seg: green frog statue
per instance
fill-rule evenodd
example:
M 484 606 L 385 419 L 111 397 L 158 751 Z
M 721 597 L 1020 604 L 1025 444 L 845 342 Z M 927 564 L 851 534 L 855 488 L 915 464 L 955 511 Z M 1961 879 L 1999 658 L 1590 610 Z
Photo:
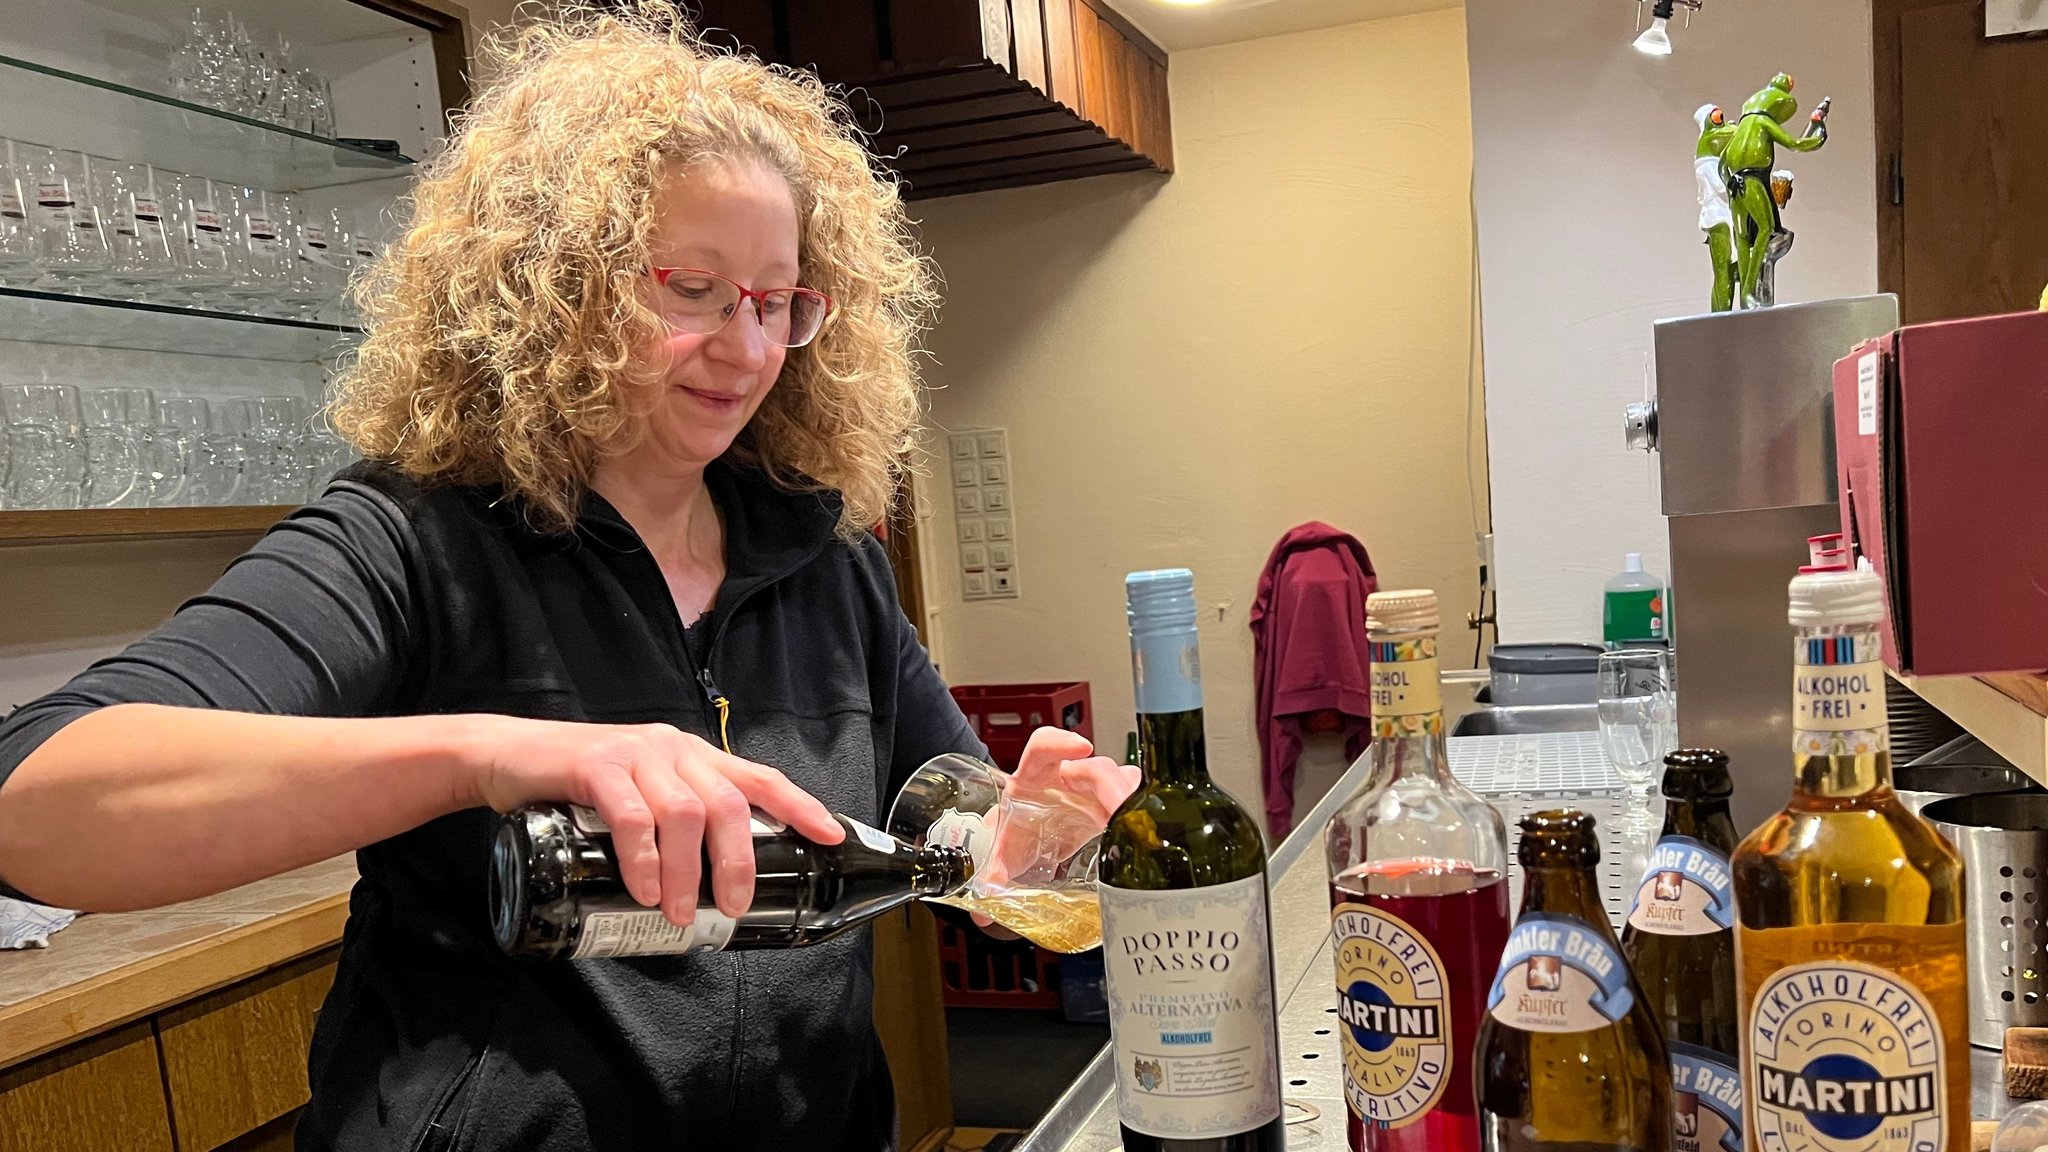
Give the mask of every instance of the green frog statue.
M 1781 211 L 1792 195 L 1792 173 L 1774 167 L 1778 145 L 1800 152 L 1814 152 L 1827 142 L 1826 120 L 1832 101 L 1826 97 L 1813 109 L 1805 135 L 1794 137 L 1783 127 L 1797 112 L 1793 77 L 1780 73 L 1742 105 L 1740 115 L 1732 123 L 1718 105 L 1704 105 L 1694 114 L 1698 133 L 1695 167 L 1700 208 L 1699 227 L 1704 232 L 1714 271 L 1713 311 L 1765 307 L 1774 303 L 1774 265 L 1790 248 L 1794 234 L 1783 226 Z

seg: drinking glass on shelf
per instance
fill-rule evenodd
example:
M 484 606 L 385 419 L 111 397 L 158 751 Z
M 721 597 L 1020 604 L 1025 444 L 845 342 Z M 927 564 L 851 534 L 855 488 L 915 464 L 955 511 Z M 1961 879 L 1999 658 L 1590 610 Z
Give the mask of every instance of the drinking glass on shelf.
M 226 472 L 227 461 L 214 452 L 209 404 L 203 397 L 173 396 L 158 399 L 159 428 L 148 469 L 151 481 L 148 502 L 153 507 L 188 506 L 222 502 L 214 497 L 231 485 L 232 477 Z
M 310 502 L 319 498 L 335 475 L 355 462 L 358 456 L 353 446 L 343 439 L 323 419 L 316 422 L 305 442 L 307 484 L 303 494 L 303 502 Z
M 230 241 L 224 197 L 213 181 L 192 175 L 173 175 L 170 180 L 178 207 L 176 223 L 184 244 L 184 257 L 177 263 L 174 282 L 176 291 L 186 302 L 206 307 L 217 307 L 225 303 L 222 293 L 234 277 L 235 251 Z
M 39 284 L 60 291 L 92 291 L 103 284 L 111 263 L 101 214 L 92 194 L 93 159 L 80 152 L 29 146 L 26 150 L 33 201 L 28 211 L 37 249 Z
M 81 507 L 87 460 L 81 430 L 78 390 L 68 385 L 40 383 L 0 386 L 0 425 L 7 443 L 6 501 L 11 509 L 73 509 Z
M 1650 799 L 1659 765 L 1672 747 L 1674 702 L 1668 652 L 1660 649 L 1626 649 L 1601 654 L 1598 665 L 1599 683 L 1598 718 L 1603 746 L 1608 758 L 1628 788 L 1631 801 L 1623 822 L 1632 828 L 1651 821 Z
M 307 487 L 305 442 L 308 429 L 306 401 L 299 396 L 263 396 L 248 400 L 249 432 L 245 440 L 251 450 L 244 471 L 253 470 L 254 480 L 245 496 L 246 502 L 260 504 L 298 504 Z
M 145 388 L 109 388 L 88 390 L 81 397 L 88 469 L 85 502 L 86 507 L 105 508 L 146 506 L 149 487 L 143 464 L 153 451 L 156 419 L 153 394 Z
M 271 310 L 283 292 L 293 254 L 284 241 L 278 210 L 278 194 L 247 187 L 237 187 L 228 192 L 226 224 L 233 251 L 230 277 L 222 292 L 246 311 L 259 312 Z
M 110 294 L 148 298 L 175 280 L 185 247 L 172 224 L 170 199 L 162 194 L 157 171 L 150 165 L 102 161 L 98 167 L 97 196 L 109 218 L 110 269 L 108 279 Z
M 0 137 L 0 284 L 23 285 L 33 280 L 36 249 L 35 233 L 28 214 L 28 207 L 31 202 L 30 188 L 21 156 L 22 145 L 10 138 Z
M 219 506 L 261 502 L 250 497 L 252 475 L 248 445 L 249 413 L 247 400 L 237 398 L 208 401 L 210 431 L 205 438 L 209 466 L 203 473 L 207 480 L 191 499 L 191 503 Z

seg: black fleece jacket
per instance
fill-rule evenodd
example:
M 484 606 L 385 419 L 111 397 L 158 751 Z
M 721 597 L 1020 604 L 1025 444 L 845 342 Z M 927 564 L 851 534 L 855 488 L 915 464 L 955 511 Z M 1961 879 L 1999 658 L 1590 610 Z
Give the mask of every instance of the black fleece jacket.
M 588 497 L 574 533 L 545 535 L 529 528 L 515 503 L 487 490 L 417 486 L 385 467 L 365 463 L 343 473 L 320 499 L 284 521 L 158 631 L 13 714 L 0 729 L 0 805 L 6 774 L 62 725 L 99 706 L 136 701 L 278 714 L 353 716 L 480 712 L 606 723 L 666 722 L 717 742 L 712 690 L 732 701 L 730 736 L 736 754 L 780 768 L 834 810 L 875 825 L 901 780 L 928 757 L 948 750 L 984 754 L 898 606 L 886 554 L 871 538 L 852 545 L 835 535 L 837 497 L 788 493 L 742 467 L 715 464 L 706 476 L 726 524 L 728 572 L 712 615 L 685 632 L 660 571 L 634 532 L 602 498 Z M 312 1098 L 297 1131 L 300 1152 L 529 1152 L 882 1149 L 893 1143 L 893 1101 L 871 1015 L 870 936 L 860 932 L 807 950 L 667 958 L 514 963 L 495 949 L 488 924 L 486 864 L 494 814 L 482 809 L 458 812 L 361 850 L 336 983 L 319 1018 L 310 1063 Z

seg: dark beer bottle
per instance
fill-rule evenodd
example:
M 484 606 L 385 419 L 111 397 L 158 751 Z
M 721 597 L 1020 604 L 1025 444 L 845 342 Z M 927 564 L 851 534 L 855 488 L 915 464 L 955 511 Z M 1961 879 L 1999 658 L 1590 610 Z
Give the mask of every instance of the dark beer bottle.
M 1517 855 L 1525 878 L 1520 910 L 1488 997 L 1488 1012 L 1480 1036 L 1475 1071 L 1482 1152 L 1672 1152 L 1671 1076 L 1663 1033 L 1621 953 L 1599 896 L 1595 870 L 1600 853 L 1591 816 L 1576 810 L 1546 810 L 1523 817 Z
M 757 812 L 753 824 L 756 865 L 755 897 L 749 909 L 738 918 L 725 917 L 715 906 L 707 860 L 695 919 L 689 928 L 677 928 L 658 910 L 642 905 L 627 892 L 619 873 L 609 829 L 592 809 L 547 803 L 517 809 L 501 818 L 492 851 L 489 888 L 493 931 L 502 949 L 512 956 L 532 959 L 617 957 L 803 947 L 828 940 L 918 898 L 953 893 L 972 879 L 972 860 L 962 848 L 916 848 L 844 815 L 836 817 L 848 832 L 838 845 L 818 845 Z
M 1730 856 L 1738 841 L 1728 808 L 1733 788 L 1725 752 L 1687 748 L 1668 754 L 1662 788 L 1667 802 L 1663 826 L 1638 889 L 1623 935 L 1623 950 L 1646 997 L 1663 1026 L 1672 1062 L 1674 1114 L 1673 1133 L 1676 1152 L 1740 1150 L 1743 1130 L 1734 939 L 1735 910 Z

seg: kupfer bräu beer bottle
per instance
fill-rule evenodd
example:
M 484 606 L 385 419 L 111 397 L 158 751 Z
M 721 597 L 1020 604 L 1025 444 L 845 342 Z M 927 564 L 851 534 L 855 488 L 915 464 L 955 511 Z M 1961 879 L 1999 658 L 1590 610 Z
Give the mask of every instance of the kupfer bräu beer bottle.
M 1732 857 L 1738 913 L 1737 963 L 1750 1152 L 1837 1152 L 1871 1148 L 1907 1152 L 1962 1152 L 1970 1146 L 1970 1067 L 1965 1000 L 1965 917 L 1962 861 L 1931 825 L 1904 805 L 1892 790 L 1879 631 L 1884 596 L 1876 574 L 1839 565 L 1804 567 L 1790 585 L 1790 621 L 1794 627 L 1794 789 L 1787 807 L 1751 832 Z
M 1549 810 L 1523 817 L 1517 852 L 1524 884 L 1520 909 L 1490 991 L 1475 1063 L 1482 1150 L 1495 1152 L 1669 1152 L 1672 1148 L 1671 1072 L 1662 1031 L 1620 951 L 1601 900 L 1595 870 L 1600 851 L 1592 817 L 1577 810 Z
M 1733 927 L 1735 922 L 1733 878 L 1729 860 L 1737 839 L 1729 809 L 1733 787 L 1725 752 L 1683 748 L 1666 756 L 1662 788 L 1666 804 L 1663 826 L 1634 899 L 1623 935 L 1623 951 L 1647 1000 L 1664 1028 L 1672 1065 L 1674 1113 L 1673 1132 L 1675 1152 L 1740 1152 L 1743 1128 Z
M 1101 842 L 1099 887 L 1112 1047 L 1123 1148 L 1131 1152 L 1278 1152 L 1284 1143 L 1264 844 L 1255 818 L 1213 782 L 1207 770 L 1192 574 L 1181 570 L 1135 573 L 1126 578 L 1143 780 L 1112 818 Z
M 1509 918 L 1505 828 L 1497 810 L 1452 777 L 1446 750 L 1437 659 L 1438 604 L 1432 590 L 1373 593 L 1367 600 L 1374 730 L 1368 776 L 1358 792 L 1334 816 L 1324 836 L 1332 887 L 1333 935 L 1349 1145 L 1356 1152 L 1477 1152 L 1478 1140 L 1470 1065 L 1492 974 L 1507 938 Z
M 489 886 L 493 931 L 502 949 L 515 957 L 539 959 L 616 957 L 802 947 L 823 942 L 920 897 L 944 895 L 962 888 L 972 877 L 972 859 L 963 849 L 940 847 L 917 849 L 847 816 L 836 816 L 848 833 L 838 845 L 817 845 L 757 811 L 753 826 L 757 881 L 752 906 L 737 919 L 724 916 L 714 905 L 710 864 L 706 860 L 696 915 L 689 928 L 677 928 L 658 910 L 640 904 L 627 891 L 619 874 L 609 829 L 595 811 L 578 806 L 547 804 L 524 807 L 503 815 L 493 844 Z

